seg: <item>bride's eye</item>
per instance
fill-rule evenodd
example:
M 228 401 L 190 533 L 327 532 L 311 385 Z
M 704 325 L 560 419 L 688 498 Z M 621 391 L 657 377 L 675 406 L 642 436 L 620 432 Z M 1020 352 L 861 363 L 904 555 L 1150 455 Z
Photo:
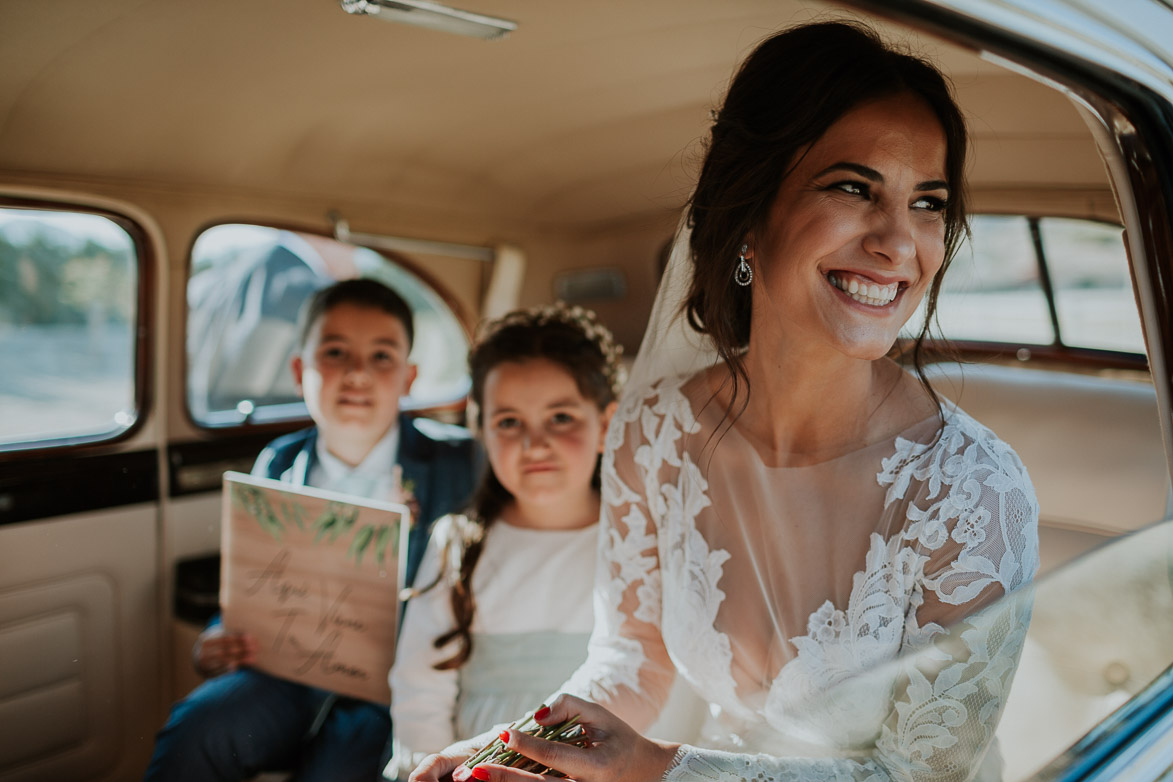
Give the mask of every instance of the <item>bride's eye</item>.
M 914 201 L 912 205 L 914 209 L 921 209 L 932 212 L 940 212 L 944 211 L 947 205 L 947 201 L 943 198 L 932 196 L 922 196 Z
M 828 189 L 840 191 L 852 195 L 867 197 L 870 191 L 868 185 L 857 181 L 848 180 L 831 184 Z

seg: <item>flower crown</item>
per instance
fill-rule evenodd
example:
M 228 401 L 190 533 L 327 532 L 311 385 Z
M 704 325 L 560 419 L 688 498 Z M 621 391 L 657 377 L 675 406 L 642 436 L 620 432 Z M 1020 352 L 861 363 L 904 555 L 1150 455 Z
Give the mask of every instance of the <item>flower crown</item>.
M 597 346 L 604 358 L 603 373 L 616 399 L 626 378 L 626 371 L 621 362 L 623 347 L 615 342 L 612 332 L 600 323 L 595 312 L 577 305 L 571 306 L 560 300 L 552 304 L 516 310 L 498 318 L 482 322 L 476 337 L 476 344 L 480 344 L 507 327 L 516 326 L 540 326 L 552 323 L 562 323 L 575 327 Z

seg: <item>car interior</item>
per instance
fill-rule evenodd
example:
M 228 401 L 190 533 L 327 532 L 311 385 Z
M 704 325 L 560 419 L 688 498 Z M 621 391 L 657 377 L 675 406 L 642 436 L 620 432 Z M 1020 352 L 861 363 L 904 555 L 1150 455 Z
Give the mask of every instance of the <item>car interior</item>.
M 593 309 L 634 359 L 695 177 L 714 110 L 739 60 L 769 33 L 791 24 L 831 18 L 860 19 L 943 67 L 969 122 L 971 233 L 941 296 L 938 350 L 929 372 L 937 389 L 1011 444 L 1027 466 L 1039 500 L 1042 568 L 1082 610 L 1040 604 L 1016 682 L 1000 734 L 1008 781 L 1037 772 L 1169 666 L 1168 585 L 1111 619 L 1111 643 L 1086 643 L 1089 619 L 1113 612 L 1084 579 L 1063 580 L 1069 562 L 1173 515 L 1169 381 L 1168 256 L 1155 257 L 1169 229 L 1150 218 L 1171 192 L 1159 158 L 1114 156 L 1123 139 L 1152 140 L 1127 87 L 1075 66 L 1028 24 L 1011 35 L 999 18 L 947 14 L 938 4 L 788 0 L 603 0 L 577 4 L 514 0 L 464 0 L 457 6 L 505 21 L 504 29 L 435 30 L 433 21 L 351 0 L 192 1 L 0 3 L 0 532 L 0 781 L 139 779 L 169 705 L 200 681 L 191 666 L 191 643 L 216 605 L 222 473 L 248 469 L 263 444 L 308 422 L 288 371 L 300 299 L 336 278 L 371 275 L 401 289 L 417 314 L 419 380 L 404 405 L 415 414 L 464 424 L 467 350 L 480 320 L 523 306 L 561 300 Z M 1145 595 L 1161 565 L 1120 558 L 1096 572 L 1114 573 Z M 684 700 L 664 732 L 685 734 L 698 705 Z M 1173 28 L 1167 6 L 1148 17 L 1155 40 Z M 1168 537 L 1149 537 L 1148 551 L 1169 553 Z M 1040 12 L 1036 29 L 1069 30 Z

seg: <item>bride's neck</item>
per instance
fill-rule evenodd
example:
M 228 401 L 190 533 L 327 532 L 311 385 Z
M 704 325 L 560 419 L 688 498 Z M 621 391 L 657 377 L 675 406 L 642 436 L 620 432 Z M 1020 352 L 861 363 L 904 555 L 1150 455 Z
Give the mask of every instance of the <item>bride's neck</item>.
M 756 354 L 752 350 L 745 355 L 749 386 L 748 404 L 737 422 L 738 428 L 775 462 L 796 465 L 819 462 L 857 450 L 920 419 L 911 410 L 901 411 L 899 402 L 906 394 L 905 375 L 896 364 L 886 359 L 870 361 L 837 357 L 821 361 Z M 729 392 L 727 386 L 723 395 L 727 403 Z

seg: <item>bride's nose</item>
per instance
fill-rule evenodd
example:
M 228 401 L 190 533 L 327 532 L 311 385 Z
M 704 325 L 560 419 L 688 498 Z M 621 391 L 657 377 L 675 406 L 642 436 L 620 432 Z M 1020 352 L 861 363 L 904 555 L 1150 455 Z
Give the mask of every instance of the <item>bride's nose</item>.
M 885 259 L 893 265 L 899 265 L 914 258 L 916 254 L 916 244 L 912 229 L 911 218 L 906 209 L 877 210 L 863 240 L 863 247 L 868 253 Z

